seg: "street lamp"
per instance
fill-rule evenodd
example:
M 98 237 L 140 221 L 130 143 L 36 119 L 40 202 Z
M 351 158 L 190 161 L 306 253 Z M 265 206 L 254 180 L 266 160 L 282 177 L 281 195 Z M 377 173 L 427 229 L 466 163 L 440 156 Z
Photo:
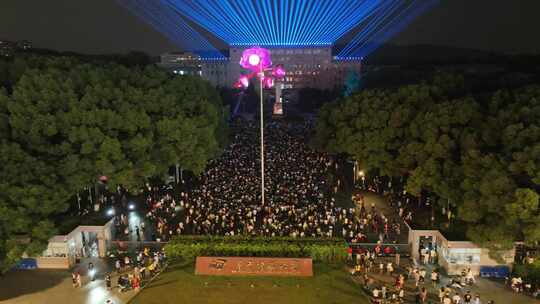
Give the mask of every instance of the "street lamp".
M 264 162 L 264 114 L 263 103 L 264 99 L 263 94 L 263 87 L 274 85 L 271 76 L 266 77 L 264 73 L 266 69 L 270 68 L 272 64 L 269 50 L 258 47 L 253 47 L 243 51 L 240 63 L 242 67 L 251 71 L 259 78 L 260 84 L 260 142 L 261 182 L 261 203 L 263 207 L 265 204 L 265 179 L 264 175 L 265 169 Z M 240 78 L 238 87 L 248 87 L 248 79 L 254 75 L 242 75 Z

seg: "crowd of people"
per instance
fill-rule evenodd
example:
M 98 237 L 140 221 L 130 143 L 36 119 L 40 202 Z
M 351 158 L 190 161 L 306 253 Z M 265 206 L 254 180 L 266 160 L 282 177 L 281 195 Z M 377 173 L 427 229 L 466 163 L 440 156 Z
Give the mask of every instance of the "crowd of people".
M 414 260 L 412 265 L 400 265 L 398 253 L 395 261 L 389 261 L 391 254 L 386 254 L 375 250 L 378 246 L 374 248 L 373 252 L 361 252 L 356 258 L 352 274 L 362 276 L 364 286 L 371 295 L 372 303 L 434 303 L 438 297 L 438 303 L 447 304 L 460 304 L 464 303 L 479 304 L 494 304 L 494 300 L 485 300 L 486 295 L 471 292 L 469 288 L 477 282 L 471 268 L 463 270 L 461 276 L 445 277 L 438 271 L 438 254 L 434 243 L 426 241 L 421 241 L 418 251 L 418 265 Z M 407 193 L 404 187 L 404 180 L 395 180 L 385 177 L 374 176 L 369 178 L 362 176 L 357 185 L 361 190 L 373 192 L 386 197 L 398 219 L 393 223 L 400 223 L 399 219 L 412 223 L 418 209 L 431 209 L 432 198 L 428 196 L 419 199 Z M 516 286 L 522 286 L 516 278 L 511 285 Z M 449 209 L 441 211 L 445 214 L 451 214 Z M 408 283 L 408 289 L 404 287 Z
M 121 292 L 132 290 L 138 290 L 146 280 L 152 277 L 157 273 L 162 270 L 165 265 L 166 257 L 163 250 L 155 250 L 147 247 L 131 252 L 126 249 L 122 250 L 117 250 L 113 252 L 109 252 L 109 261 L 113 262 L 114 271 L 103 274 L 105 283 L 108 290 L 117 289 Z M 77 270 L 72 273 L 72 279 L 73 287 L 78 288 L 83 286 L 82 273 L 85 273 L 89 282 L 94 281 L 98 275 L 97 270 L 92 262 L 89 262 L 84 270 L 84 265 L 80 265 Z M 117 277 L 115 285 L 113 277 Z
M 134 254 L 134 256 L 127 254 L 118 254 L 118 256 L 111 256 L 111 258 L 115 260 L 115 271 L 118 276 L 117 281 L 117 286 L 122 293 L 128 290 L 138 290 L 144 281 L 152 277 L 164 267 L 166 258 L 165 257 L 165 253 L 161 250 L 152 250 L 146 247 L 141 250 L 137 250 Z M 111 274 L 106 275 L 106 285 L 108 289 L 112 288 Z
M 471 292 L 469 288 L 475 281 L 470 270 L 460 278 L 444 279 L 433 263 L 428 261 L 424 264 L 417 265 L 400 262 L 400 257 L 397 253 L 393 258 L 388 255 L 379 254 L 374 251 L 367 250 L 363 252 L 352 255 L 352 275 L 361 277 L 364 288 L 371 296 L 372 303 L 380 304 L 417 303 L 434 303 L 434 299 L 438 298 L 438 302 L 444 304 L 460 304 L 464 303 L 477 304 L 486 304 L 495 303 L 491 300 L 483 301 L 478 293 Z
M 330 177 L 341 169 L 339 163 L 327 154 L 317 152 L 307 146 L 305 139 L 311 131 L 311 122 L 293 123 L 282 121 L 269 122 L 265 127 L 265 204 L 261 203 L 260 151 L 258 125 L 251 121 L 239 120 L 232 124 L 233 140 L 220 157 L 210 162 L 206 171 L 196 180 L 194 185 L 190 185 L 176 197 L 169 191 L 150 187 L 147 197 L 148 212 L 146 216 L 155 226 L 155 239 L 165 241 L 176 235 L 232 235 L 314 237 L 343 237 L 351 239 L 360 236 L 361 226 L 355 219 L 355 209 L 338 206 L 333 196 L 339 181 L 329 184 Z
M 273 121 L 265 125 L 265 204 L 261 199 L 259 127 L 256 122 L 239 119 L 232 123 L 232 141 L 219 158 L 211 161 L 201 175 L 184 183 L 180 191 L 176 192 L 170 187 L 147 184 L 144 190 L 145 202 L 143 218 L 138 227 L 129 227 L 127 215 L 122 213 L 115 218 L 120 233 L 127 237 L 132 233 L 136 233 L 138 241 L 167 241 L 176 235 L 194 235 L 322 237 L 342 237 L 353 244 L 376 243 L 373 252 L 366 250 L 356 256 L 349 251 L 354 260 L 353 273 L 362 275 L 375 300 L 384 299 L 385 303 L 400 303 L 406 295 L 404 285 L 409 279 L 414 288 L 413 293 L 417 303 L 425 303 L 429 293 L 438 295 L 440 303 L 481 303 L 480 296 L 466 291 L 467 282 L 451 281 L 441 285 L 439 271 L 431 271 L 434 267 L 400 267 L 400 255 L 392 244 L 398 243 L 402 239 L 403 221 L 412 223 L 417 209 L 430 209 L 431 199 L 428 195 L 420 199 L 410 195 L 404 188 L 404 181 L 375 176 L 368 178 L 363 175 L 357 184 L 360 189 L 387 196 L 392 211 L 378 209 L 372 202 L 368 205 L 361 193 L 352 197 L 358 208 L 344 207 L 336 202 L 334 195 L 343 182 L 343 160 L 311 149 L 306 143 L 312 129 L 312 122 Z M 431 243 L 419 247 L 420 264 L 437 264 L 437 251 Z M 393 285 L 376 285 L 368 274 L 373 271 L 393 277 Z M 122 188 L 118 188 L 116 201 L 121 201 L 126 210 L 130 208 Z M 441 211 L 451 217 L 451 209 Z M 391 256 L 396 257 L 396 261 L 386 261 Z M 118 261 L 122 267 L 131 263 Z M 127 277 L 133 289 L 133 279 Z

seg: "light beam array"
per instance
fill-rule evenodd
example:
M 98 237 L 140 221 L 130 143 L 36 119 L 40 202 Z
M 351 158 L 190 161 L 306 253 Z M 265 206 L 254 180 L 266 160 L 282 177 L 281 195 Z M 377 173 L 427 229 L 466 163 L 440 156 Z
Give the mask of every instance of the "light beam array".
M 166 0 L 176 12 L 214 34 L 229 45 L 236 46 L 292 46 L 331 45 L 340 37 L 371 14 L 377 7 L 382 0 L 205 0 Z
M 128 9 L 132 13 L 141 19 L 168 38 L 172 42 L 187 51 L 197 54 L 206 59 L 224 60 L 227 58 L 202 35 L 196 31 L 182 18 L 175 11 L 170 9 L 169 5 L 162 0 L 117 0 L 117 2 Z
M 396 1 L 384 1 L 377 9 L 363 24 L 359 26 L 356 34 L 344 48 L 339 51 L 335 59 L 348 60 L 353 60 L 362 59 L 374 51 L 382 44 L 387 41 L 402 30 L 419 15 L 438 4 L 440 0 L 414 0 L 410 1 L 404 0 Z
M 367 55 L 402 29 L 418 15 L 438 2 L 440 0 L 117 0 L 137 15 L 153 26 L 182 48 L 200 54 L 204 57 L 222 58 L 223 56 L 207 38 L 209 34 L 214 36 L 229 46 L 298 47 L 321 46 L 331 46 L 344 37 L 353 37 L 335 58 L 347 60 Z

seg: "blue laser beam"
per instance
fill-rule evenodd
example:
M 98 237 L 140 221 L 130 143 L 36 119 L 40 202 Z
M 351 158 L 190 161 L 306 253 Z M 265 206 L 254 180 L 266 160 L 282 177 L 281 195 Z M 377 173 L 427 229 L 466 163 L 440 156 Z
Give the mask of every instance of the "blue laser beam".
M 370 53 L 381 43 L 389 39 L 405 27 L 415 18 L 438 2 L 440 0 L 118 0 L 175 43 L 191 50 L 208 50 L 212 53 L 220 52 L 209 42 L 209 34 L 231 46 L 250 46 L 254 45 L 267 46 L 302 47 L 332 45 L 343 37 L 352 37 L 346 46 L 338 52 L 338 58 L 356 58 Z
M 157 1 L 131 0 L 117 0 L 119 4 L 126 8 L 132 13 L 143 20 L 158 31 L 162 33 L 173 43 L 186 50 L 197 54 L 203 57 L 220 58 L 224 59 L 227 58 L 205 38 L 196 31 L 185 22 L 161 0 Z M 185 39 L 185 37 L 190 37 L 190 39 Z
M 350 41 L 348 45 L 339 52 L 337 58 L 362 58 L 370 54 L 380 47 L 385 42 L 401 31 L 420 15 L 430 9 L 439 4 L 440 0 L 414 0 L 412 1 L 404 1 L 389 3 L 385 9 L 378 11 L 373 19 L 370 23 L 363 31 L 359 32 L 355 38 Z

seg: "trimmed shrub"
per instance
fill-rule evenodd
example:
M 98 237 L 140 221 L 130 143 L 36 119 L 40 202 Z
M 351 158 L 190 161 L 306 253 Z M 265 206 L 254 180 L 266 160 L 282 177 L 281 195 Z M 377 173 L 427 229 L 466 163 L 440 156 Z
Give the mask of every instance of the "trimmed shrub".
M 256 257 L 280 257 L 301 258 L 310 257 L 315 262 L 337 262 L 344 261 L 347 256 L 347 245 L 343 239 L 331 238 L 324 239 L 320 238 L 261 237 L 228 236 L 177 236 L 170 241 L 165 247 L 165 251 L 169 259 L 174 260 L 179 260 L 192 261 L 198 256 L 233 256 Z

